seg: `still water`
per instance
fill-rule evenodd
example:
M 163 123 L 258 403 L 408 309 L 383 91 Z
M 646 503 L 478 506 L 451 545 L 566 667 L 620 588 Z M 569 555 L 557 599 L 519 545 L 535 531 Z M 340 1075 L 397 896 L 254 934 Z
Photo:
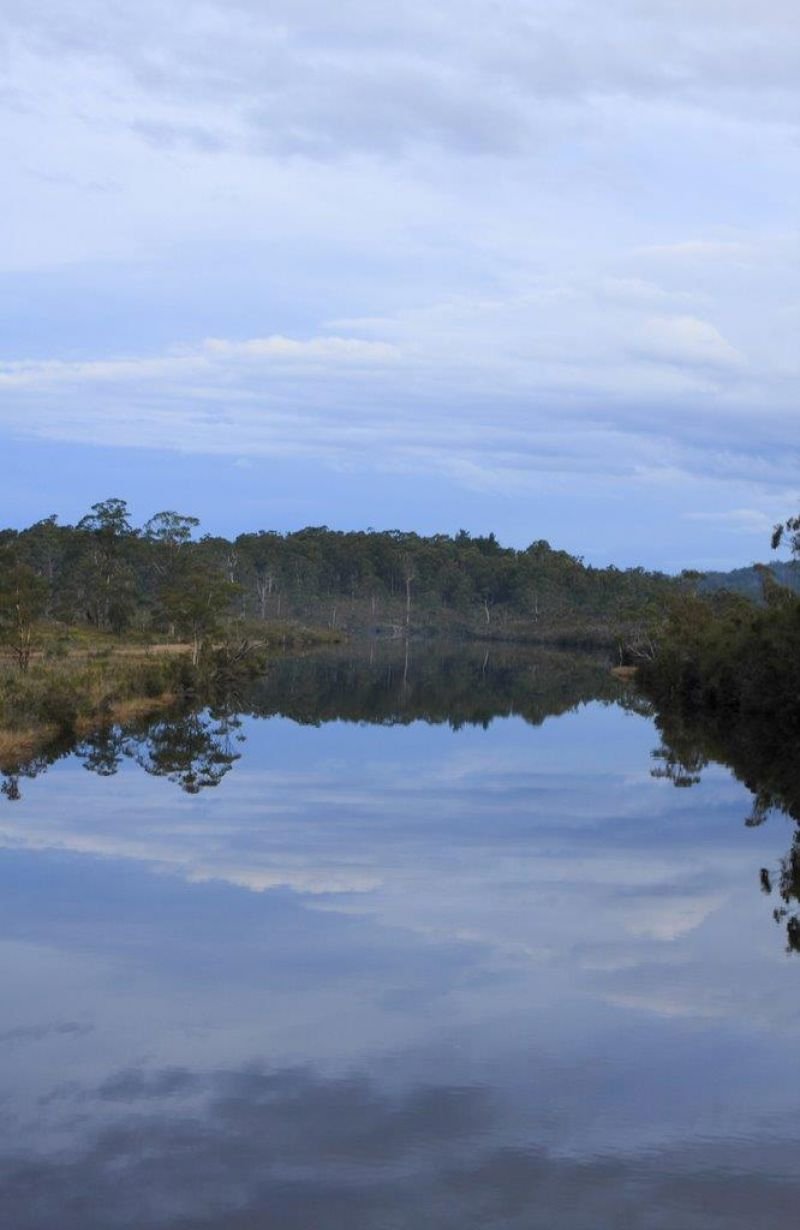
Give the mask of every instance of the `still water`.
M 7 781 L 0 807 L 0 1106 L 0 1225 L 6 1230 L 601 1230 L 710 1230 L 794 1225 L 800 1192 L 800 963 L 761 883 L 777 874 L 795 827 L 785 815 L 746 828 L 753 796 L 726 768 L 710 762 L 688 789 L 652 755 L 661 738 L 644 706 L 621 695 L 601 665 L 549 656 L 393 654 L 390 646 L 363 658 L 314 658 L 278 666 L 252 693 L 223 708 L 89 741 L 34 776 Z

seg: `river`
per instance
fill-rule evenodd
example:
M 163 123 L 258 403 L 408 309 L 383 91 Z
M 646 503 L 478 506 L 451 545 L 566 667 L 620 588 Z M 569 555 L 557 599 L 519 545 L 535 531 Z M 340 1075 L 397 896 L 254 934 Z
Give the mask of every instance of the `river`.
M 8 1230 L 745 1230 L 790 1225 L 800 1196 L 799 956 L 790 952 L 774 889 L 795 825 L 777 811 L 753 828 L 751 792 L 719 763 L 675 769 L 647 707 L 590 658 L 481 649 L 450 652 L 394 645 L 281 663 L 250 692 L 211 709 L 89 739 L 53 762 L 7 780 L 0 804 L 0 1224 Z

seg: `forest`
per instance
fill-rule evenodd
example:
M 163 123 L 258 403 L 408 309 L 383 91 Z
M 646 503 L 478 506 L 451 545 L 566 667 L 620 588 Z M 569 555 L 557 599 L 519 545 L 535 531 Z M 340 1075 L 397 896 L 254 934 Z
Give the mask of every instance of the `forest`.
M 61 524 L 54 514 L 24 529 L 0 530 L 0 730 L 49 727 L 51 735 L 173 701 L 179 695 L 219 692 L 244 665 L 255 676 L 276 652 L 343 640 L 412 641 L 429 638 L 596 650 L 605 654 L 607 664 L 637 675 L 638 686 L 662 709 L 722 716 L 725 723 L 765 716 L 796 735 L 800 727 L 800 595 L 788 583 L 800 557 L 800 518 L 776 527 L 773 547 L 787 539 L 795 562 L 779 572 L 757 565 L 758 593 L 713 584 L 704 592 L 702 574 L 685 572 L 676 578 L 642 569 L 596 568 L 540 539 L 521 550 L 501 546 L 494 535 L 422 535 L 399 531 L 339 532 L 324 526 L 283 533 L 261 530 L 227 538 L 202 533 L 197 518 L 170 510 L 156 513 L 140 527 L 133 524 L 126 501 L 115 497 L 95 504 L 76 525 Z
M 393 636 L 432 633 L 514 640 L 563 639 L 610 642 L 619 627 L 635 627 L 662 605 L 679 583 L 662 574 L 641 569 L 595 568 L 539 539 L 522 551 L 501 546 L 493 534 L 475 537 L 464 531 L 426 537 L 398 530 L 345 532 L 315 526 L 284 534 L 264 530 L 242 533 L 233 540 L 200 533 L 198 519 L 172 511 L 157 512 L 142 527 L 133 526 L 126 501 L 114 498 L 98 503 L 75 525 L 62 525 L 54 515 L 22 530 L 0 530 L 0 628 L 24 670 L 33 652 L 37 624 L 81 627 L 117 635 L 180 638 L 191 644 L 195 661 L 206 643 L 226 628 L 296 621 L 331 631 Z

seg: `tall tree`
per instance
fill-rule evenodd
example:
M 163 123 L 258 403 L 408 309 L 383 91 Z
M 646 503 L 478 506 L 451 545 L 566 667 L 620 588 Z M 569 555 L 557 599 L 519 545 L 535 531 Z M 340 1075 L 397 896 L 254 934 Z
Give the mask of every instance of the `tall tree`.
M 114 542 L 133 533 L 126 500 L 116 498 L 110 498 L 91 506 L 90 513 L 84 516 L 78 524 L 77 528 L 91 533 L 108 542 Z
M 145 524 L 143 528 L 143 537 L 150 541 L 159 543 L 166 547 L 177 551 L 181 547 L 186 545 L 191 539 L 193 530 L 200 525 L 199 519 L 191 516 L 181 515 L 171 509 L 154 514 Z
M 192 647 L 192 662 L 196 666 L 205 645 L 216 636 L 220 634 L 222 618 L 240 588 L 226 579 L 212 566 L 196 560 L 182 568 L 170 580 L 161 595 L 165 611 L 180 634 L 189 637 Z
M 90 621 L 100 627 L 108 627 L 120 632 L 128 623 L 135 601 L 135 578 L 126 550 L 129 543 L 137 534 L 131 525 L 126 501 L 115 497 L 93 505 L 90 512 L 77 525 L 77 531 L 85 536 L 86 547 L 78 574 L 79 586 L 84 596 L 86 613 Z
M 25 672 L 29 666 L 33 645 L 33 635 L 36 621 L 43 613 L 47 600 L 47 585 L 29 566 L 20 562 L 13 551 L 5 550 L 0 558 L 0 641 L 9 647 L 19 669 Z

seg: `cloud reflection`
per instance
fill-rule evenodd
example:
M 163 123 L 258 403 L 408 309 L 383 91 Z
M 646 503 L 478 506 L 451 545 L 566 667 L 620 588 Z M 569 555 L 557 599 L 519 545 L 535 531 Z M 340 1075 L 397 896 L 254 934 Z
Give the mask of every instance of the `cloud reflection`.
M 543 1109 L 534 1096 L 521 1119 L 484 1087 L 419 1081 L 397 1089 L 364 1071 L 329 1077 L 310 1067 L 269 1070 L 253 1065 L 210 1074 L 181 1069 L 121 1071 L 83 1100 L 111 1103 L 118 1112 L 103 1129 L 81 1134 L 67 1154 L 5 1156 L 0 1216 L 13 1230 L 108 1230 L 135 1226 L 140 1230 L 247 1230 L 268 1226 L 281 1230 L 376 1230 L 381 1227 L 579 1230 L 589 1225 L 633 1225 L 654 1230 L 679 1225 L 683 1228 L 783 1226 L 797 1199 L 795 1138 L 777 1136 L 766 1145 L 720 1137 L 648 1151 L 562 1152 L 547 1145 Z

